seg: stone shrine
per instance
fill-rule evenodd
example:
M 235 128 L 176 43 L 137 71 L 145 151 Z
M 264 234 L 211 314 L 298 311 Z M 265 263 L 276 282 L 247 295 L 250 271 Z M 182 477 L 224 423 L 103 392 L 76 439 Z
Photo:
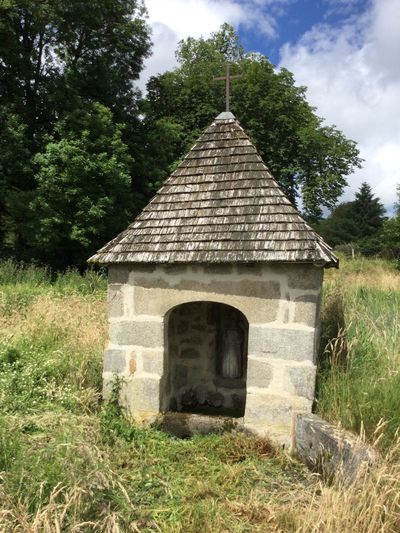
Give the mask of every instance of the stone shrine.
M 116 376 L 121 377 L 121 401 L 135 420 L 151 423 L 164 413 L 177 412 L 235 417 L 246 429 L 287 444 L 290 440 L 293 413 L 310 413 L 314 397 L 320 302 L 324 267 L 338 267 L 338 261 L 327 244 L 305 222 L 282 191 L 233 114 L 225 111 L 214 120 L 142 212 L 129 227 L 95 254 L 90 261 L 107 265 L 109 274 L 108 298 L 109 344 L 105 353 L 103 373 L 105 396 Z

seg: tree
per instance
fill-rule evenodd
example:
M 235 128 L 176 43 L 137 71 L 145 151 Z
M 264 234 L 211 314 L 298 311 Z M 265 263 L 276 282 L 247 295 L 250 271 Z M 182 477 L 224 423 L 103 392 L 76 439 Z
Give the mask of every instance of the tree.
M 325 239 L 327 243 L 334 247 L 342 244 L 353 243 L 357 240 L 357 224 L 353 215 L 353 202 L 345 202 L 340 204 L 332 210 L 331 214 L 326 218 L 319 221 L 313 225 L 317 232 Z
M 91 106 L 89 111 L 78 109 L 57 124 L 54 137 L 49 139 L 44 151 L 35 157 L 37 187 L 35 196 L 28 207 L 27 217 L 30 222 L 29 229 L 31 249 L 36 257 L 56 268 L 64 268 L 70 264 L 83 266 L 86 260 L 93 252 L 127 225 L 133 201 L 130 189 L 129 167 L 132 161 L 122 140 L 122 126 L 114 124 L 111 111 L 97 102 Z
M 374 197 L 370 185 L 364 181 L 356 193 L 354 201 L 342 203 L 332 210 L 330 216 L 314 225 L 316 229 L 330 245 L 335 246 L 351 243 L 365 255 L 373 255 L 379 253 L 382 247 L 382 230 L 385 219 L 385 208 L 379 199 Z
M 394 204 L 395 210 L 394 216 L 384 222 L 383 229 L 383 246 L 385 255 L 389 257 L 396 258 L 400 263 L 400 183 L 397 187 L 397 195 L 398 201 Z
M 360 187 L 359 191 L 355 195 L 355 199 L 353 203 L 353 213 L 357 229 L 357 235 L 358 239 L 372 236 L 381 230 L 385 219 L 385 208 L 379 199 L 374 197 L 371 187 L 368 183 L 363 182 Z
M 13 229 L 12 235 L 3 236 L 3 246 L 8 245 L 10 253 L 18 256 L 29 243 L 24 242 L 22 220 L 26 214 L 22 207 L 32 199 L 37 183 L 34 173 L 35 167 L 32 163 L 37 153 L 45 153 L 49 135 L 59 136 L 55 129 L 70 114 L 79 108 L 84 114 L 91 113 L 92 102 L 98 102 L 112 110 L 115 121 L 131 125 L 125 129 L 125 141 L 134 146 L 136 132 L 133 125 L 139 122 L 139 93 L 134 84 L 138 78 L 145 58 L 149 53 L 150 47 L 149 29 L 146 23 L 144 10 L 141 0 L 93 0 L 87 3 L 80 0 L 0 0 L 0 125 L 7 124 L 0 131 L 0 186 L 4 193 L 2 206 L 4 218 Z
M 149 31 L 144 18 L 144 10 L 139 0 L 92 0 L 89 4 L 80 0 L 0 0 L 0 99 L 3 104 L 13 104 L 26 125 L 31 138 L 43 131 L 47 133 L 62 111 L 73 109 L 77 99 L 86 99 L 99 102 L 111 108 L 118 118 L 129 116 L 137 109 L 137 93 L 132 82 L 138 78 L 150 46 Z
M 147 153 L 154 162 L 154 172 L 161 175 L 166 166 L 173 164 L 191 144 L 199 134 L 225 107 L 224 99 L 225 89 L 222 83 L 213 81 L 213 77 L 222 73 L 226 61 L 232 61 L 235 73 L 242 73 L 242 78 L 235 81 L 232 87 L 232 111 L 241 122 L 255 143 L 262 157 L 292 201 L 297 202 L 301 196 L 306 214 L 312 218 L 320 218 L 323 206 L 333 208 L 346 183 L 346 176 L 361 164 L 355 143 L 346 139 L 342 133 L 333 127 L 323 125 L 322 119 L 315 115 L 315 111 L 305 100 L 305 87 L 296 87 L 292 74 L 284 68 L 278 72 L 265 56 L 258 54 L 245 54 L 233 29 L 226 24 L 208 39 L 196 39 L 190 38 L 180 42 L 177 52 L 179 68 L 154 77 L 149 80 L 145 121 L 148 129 L 156 131 L 160 118 L 180 125 L 182 136 L 172 149 L 168 163 L 157 164 L 157 147 L 150 146 Z
M 31 173 L 31 157 L 26 137 L 26 128 L 17 115 L 3 106 L 0 110 L 0 244 L 10 231 L 15 221 L 9 214 L 12 209 L 10 204 L 12 204 L 12 198 L 16 191 L 30 179 Z

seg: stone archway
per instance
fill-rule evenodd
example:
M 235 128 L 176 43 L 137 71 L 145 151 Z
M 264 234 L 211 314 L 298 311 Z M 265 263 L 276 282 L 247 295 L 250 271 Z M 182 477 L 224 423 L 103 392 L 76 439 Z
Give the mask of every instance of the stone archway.
M 212 414 L 239 417 L 244 416 L 246 397 L 247 351 L 248 335 L 248 320 L 238 309 L 225 304 L 207 301 L 200 301 L 181 304 L 171 310 L 166 317 L 165 326 L 165 348 L 164 373 L 161 389 L 161 405 L 163 411 Z

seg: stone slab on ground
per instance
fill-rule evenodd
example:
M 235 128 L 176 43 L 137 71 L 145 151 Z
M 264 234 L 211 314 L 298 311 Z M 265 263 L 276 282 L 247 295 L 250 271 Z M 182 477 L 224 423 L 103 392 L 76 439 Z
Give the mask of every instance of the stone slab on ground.
M 338 472 L 342 474 L 345 480 L 352 481 L 360 471 L 377 462 L 378 454 L 369 446 L 362 442 L 359 438 L 348 431 L 342 430 L 313 414 L 296 414 L 294 420 L 292 450 L 301 460 L 311 468 L 319 472 L 327 479 L 331 478 Z

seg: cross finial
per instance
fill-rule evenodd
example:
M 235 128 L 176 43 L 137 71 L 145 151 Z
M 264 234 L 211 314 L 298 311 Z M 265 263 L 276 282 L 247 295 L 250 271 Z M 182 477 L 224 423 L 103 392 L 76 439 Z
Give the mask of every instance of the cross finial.
M 234 79 L 240 78 L 243 76 L 241 75 L 230 75 L 230 64 L 226 62 L 226 76 L 214 77 L 213 80 L 226 80 L 226 111 L 228 112 L 230 111 L 229 107 L 230 101 L 230 81 Z

